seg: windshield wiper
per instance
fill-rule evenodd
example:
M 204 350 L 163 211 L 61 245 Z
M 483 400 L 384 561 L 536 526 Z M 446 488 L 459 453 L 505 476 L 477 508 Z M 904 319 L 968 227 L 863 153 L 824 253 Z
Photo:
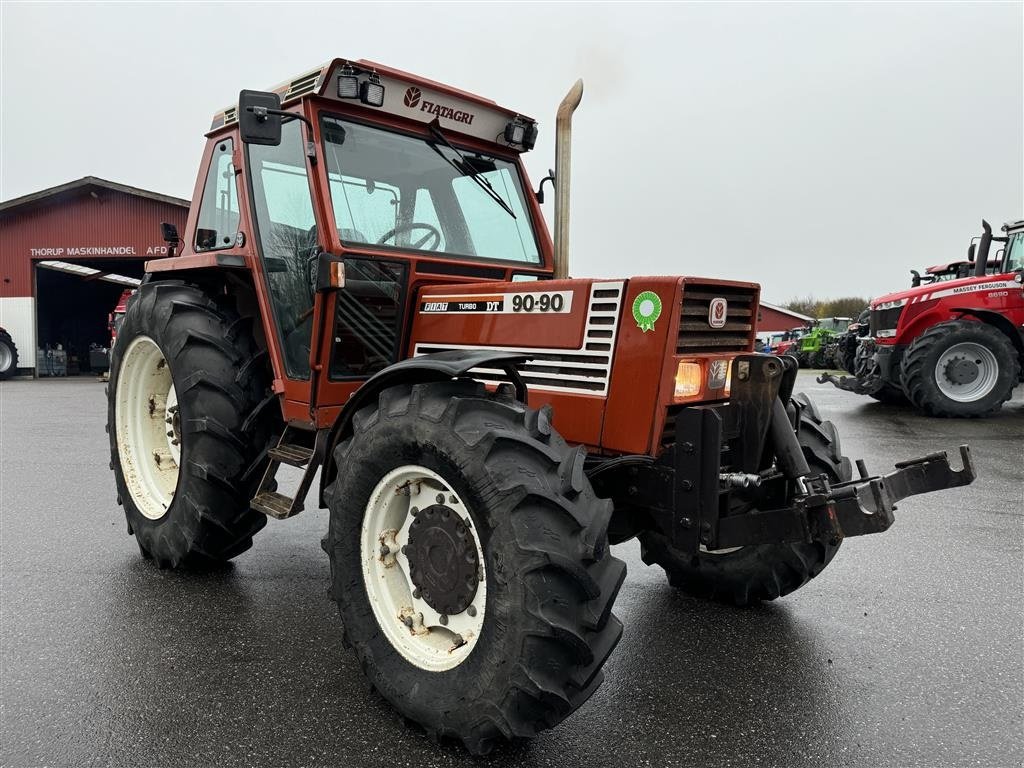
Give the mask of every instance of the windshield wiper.
M 474 169 L 465 156 L 449 142 L 440 130 L 439 121 L 436 117 L 428 126 L 433 136 L 455 153 L 461 162 L 457 163 L 440 151 L 436 145 L 428 142 L 429 146 L 462 175 L 470 178 L 490 197 L 497 203 L 513 218 L 517 218 L 512 209 L 494 189 L 487 179 Z

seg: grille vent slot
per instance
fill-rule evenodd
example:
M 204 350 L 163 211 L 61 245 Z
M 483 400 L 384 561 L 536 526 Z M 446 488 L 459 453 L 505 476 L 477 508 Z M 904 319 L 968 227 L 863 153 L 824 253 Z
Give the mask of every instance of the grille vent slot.
M 753 289 L 733 286 L 704 285 L 687 283 L 684 287 L 680 313 L 680 320 L 677 344 L 677 354 L 683 355 L 699 353 L 737 352 L 748 351 L 755 320 L 756 307 Z M 713 329 L 709 323 L 710 302 L 716 298 L 723 298 L 728 302 L 725 327 Z
M 617 331 L 621 310 L 623 283 L 592 283 L 588 304 L 588 312 L 583 345 L 575 350 L 516 347 L 495 347 L 479 345 L 447 345 L 420 343 L 416 345 L 415 354 L 420 355 L 459 349 L 489 349 L 527 354 L 533 358 L 517 368 L 528 388 L 602 395 L 607 394 Z M 502 383 L 507 379 L 500 370 L 488 368 L 476 368 L 471 371 L 473 377 L 486 383 Z

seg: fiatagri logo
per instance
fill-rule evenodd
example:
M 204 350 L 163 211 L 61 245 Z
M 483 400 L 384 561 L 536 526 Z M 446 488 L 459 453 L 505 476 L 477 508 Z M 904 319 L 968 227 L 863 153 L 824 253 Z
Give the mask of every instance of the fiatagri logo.
M 406 91 L 403 102 L 406 106 L 413 109 L 419 106 L 419 111 L 434 115 L 439 118 L 444 118 L 452 121 L 471 125 L 475 116 L 473 113 L 457 110 L 449 106 L 438 104 L 422 98 L 422 91 L 416 87 L 409 87 Z

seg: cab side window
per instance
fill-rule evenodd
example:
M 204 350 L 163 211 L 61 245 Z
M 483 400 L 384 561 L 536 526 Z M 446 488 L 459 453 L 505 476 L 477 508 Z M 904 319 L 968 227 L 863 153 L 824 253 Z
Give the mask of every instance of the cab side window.
M 235 244 L 240 218 L 234 167 L 232 161 L 233 144 L 231 139 L 224 139 L 216 145 L 210 164 L 201 202 L 195 237 L 195 251 L 203 251 L 228 248 Z

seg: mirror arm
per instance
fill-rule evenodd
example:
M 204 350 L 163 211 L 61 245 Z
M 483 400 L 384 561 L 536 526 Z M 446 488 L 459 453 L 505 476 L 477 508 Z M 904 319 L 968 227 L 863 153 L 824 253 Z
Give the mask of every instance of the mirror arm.
M 285 110 L 275 109 L 259 106 L 249 106 L 245 110 L 255 114 L 259 122 L 264 122 L 271 115 L 282 117 L 282 123 L 292 119 L 297 119 L 303 121 L 307 128 L 306 155 L 314 165 L 317 160 L 316 156 L 315 145 L 312 139 L 313 125 L 311 121 L 303 115 Z
M 548 175 L 541 180 L 537 190 L 534 194 L 537 201 L 540 205 L 544 203 L 544 183 L 550 181 L 554 186 L 555 178 L 554 170 L 550 169 L 549 168 Z

